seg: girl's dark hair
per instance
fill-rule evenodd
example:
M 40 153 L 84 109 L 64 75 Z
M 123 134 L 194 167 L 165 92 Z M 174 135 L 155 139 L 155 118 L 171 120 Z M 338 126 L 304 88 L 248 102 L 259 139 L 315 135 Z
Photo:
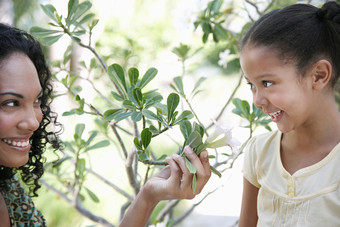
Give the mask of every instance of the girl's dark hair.
M 276 50 L 281 59 L 296 62 L 297 69 L 302 73 L 309 66 L 322 58 L 329 60 L 332 65 L 332 77 L 330 83 L 333 88 L 339 78 L 340 70 L 340 6 L 336 2 L 332 1 L 324 4 L 320 9 L 314 6 L 306 4 L 294 4 L 286 7 L 279 10 L 275 10 L 261 17 L 250 29 L 243 38 L 241 45 L 241 49 L 248 44 L 252 46 L 267 46 Z
M 43 118 L 38 129 L 34 133 L 30 139 L 31 147 L 29 154 L 29 161 L 23 166 L 14 168 L 2 166 L 0 164 L 0 191 L 7 191 L 7 181 L 11 178 L 19 171 L 21 174 L 21 179 L 29 188 L 30 195 L 37 196 L 37 190 L 41 187 L 38 181 L 44 172 L 43 165 L 44 158 L 43 160 L 42 154 L 48 142 L 53 142 L 55 146 L 58 139 L 57 133 L 52 131 L 47 127 L 51 124 L 57 126 L 60 124 L 56 122 L 57 114 L 51 111 L 50 106 L 52 91 L 51 74 L 45 60 L 43 52 L 39 43 L 30 34 L 16 28 L 0 23 L 0 64 L 14 53 L 21 53 L 27 55 L 33 63 L 37 71 L 43 94 L 41 98 L 41 107 L 43 115 Z

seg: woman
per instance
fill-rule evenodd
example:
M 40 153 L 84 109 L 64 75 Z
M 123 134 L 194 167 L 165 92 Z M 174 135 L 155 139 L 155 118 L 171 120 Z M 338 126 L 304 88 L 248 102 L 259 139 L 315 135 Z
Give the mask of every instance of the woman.
M 39 43 L 31 36 L 23 31 L 0 23 L 0 218 L 2 226 L 46 226 L 46 222 L 41 212 L 35 208 L 30 196 L 37 196 L 37 191 L 40 187 L 38 180 L 43 175 L 43 162 L 42 155 L 47 143 L 51 142 L 55 147 L 59 144 L 54 142 L 58 136 L 56 132 L 50 131 L 51 126 L 58 126 L 56 115 L 51 111 L 49 106 L 52 92 L 51 79 L 51 74 L 47 66 Z M 184 158 L 177 155 L 166 159 L 169 165 L 157 175 L 149 179 L 136 198 L 119 226 L 142 226 L 146 224 L 153 209 L 159 201 L 167 199 L 190 199 L 194 197 L 192 189 L 192 175 L 186 167 Z M 187 156 L 197 169 L 197 185 L 196 192 L 200 192 L 211 175 L 207 151 L 202 152 L 200 158 L 188 147 L 184 149 Z M 22 181 L 29 187 L 28 195 L 20 184 L 16 176 L 17 172 L 21 177 Z M 50 138 L 55 139 L 50 142 Z

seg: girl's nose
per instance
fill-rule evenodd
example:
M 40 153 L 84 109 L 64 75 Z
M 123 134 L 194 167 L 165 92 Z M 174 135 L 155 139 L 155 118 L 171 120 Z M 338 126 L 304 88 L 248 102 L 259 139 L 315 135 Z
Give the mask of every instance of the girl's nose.
M 22 129 L 35 132 L 39 127 L 42 119 L 42 114 L 41 109 L 31 108 L 23 112 L 22 120 L 19 122 L 18 126 L 21 130 Z
M 253 101 L 256 107 L 262 110 L 264 110 L 264 108 L 268 103 L 268 101 L 263 93 L 264 92 L 258 91 L 256 91 L 253 95 Z

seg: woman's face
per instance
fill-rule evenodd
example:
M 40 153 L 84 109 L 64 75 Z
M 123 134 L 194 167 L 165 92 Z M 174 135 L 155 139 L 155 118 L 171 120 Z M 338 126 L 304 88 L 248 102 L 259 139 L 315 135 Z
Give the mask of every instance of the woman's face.
M 1 62 L 0 69 L 0 165 L 11 167 L 18 167 L 27 163 L 31 146 L 29 142 L 30 137 L 33 135 L 34 131 L 38 129 L 42 118 L 42 113 L 40 105 L 40 98 L 42 95 L 42 90 L 36 69 L 33 63 L 25 54 L 19 53 L 13 53 L 6 59 Z

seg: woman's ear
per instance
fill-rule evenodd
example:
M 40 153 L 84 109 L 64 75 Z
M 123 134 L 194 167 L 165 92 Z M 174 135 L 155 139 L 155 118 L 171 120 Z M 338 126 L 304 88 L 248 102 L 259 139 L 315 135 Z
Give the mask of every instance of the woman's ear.
M 328 85 L 329 80 L 330 81 L 332 74 L 332 67 L 329 61 L 325 60 L 318 60 L 314 65 L 312 71 L 312 85 L 313 89 L 317 90 L 321 90 Z

